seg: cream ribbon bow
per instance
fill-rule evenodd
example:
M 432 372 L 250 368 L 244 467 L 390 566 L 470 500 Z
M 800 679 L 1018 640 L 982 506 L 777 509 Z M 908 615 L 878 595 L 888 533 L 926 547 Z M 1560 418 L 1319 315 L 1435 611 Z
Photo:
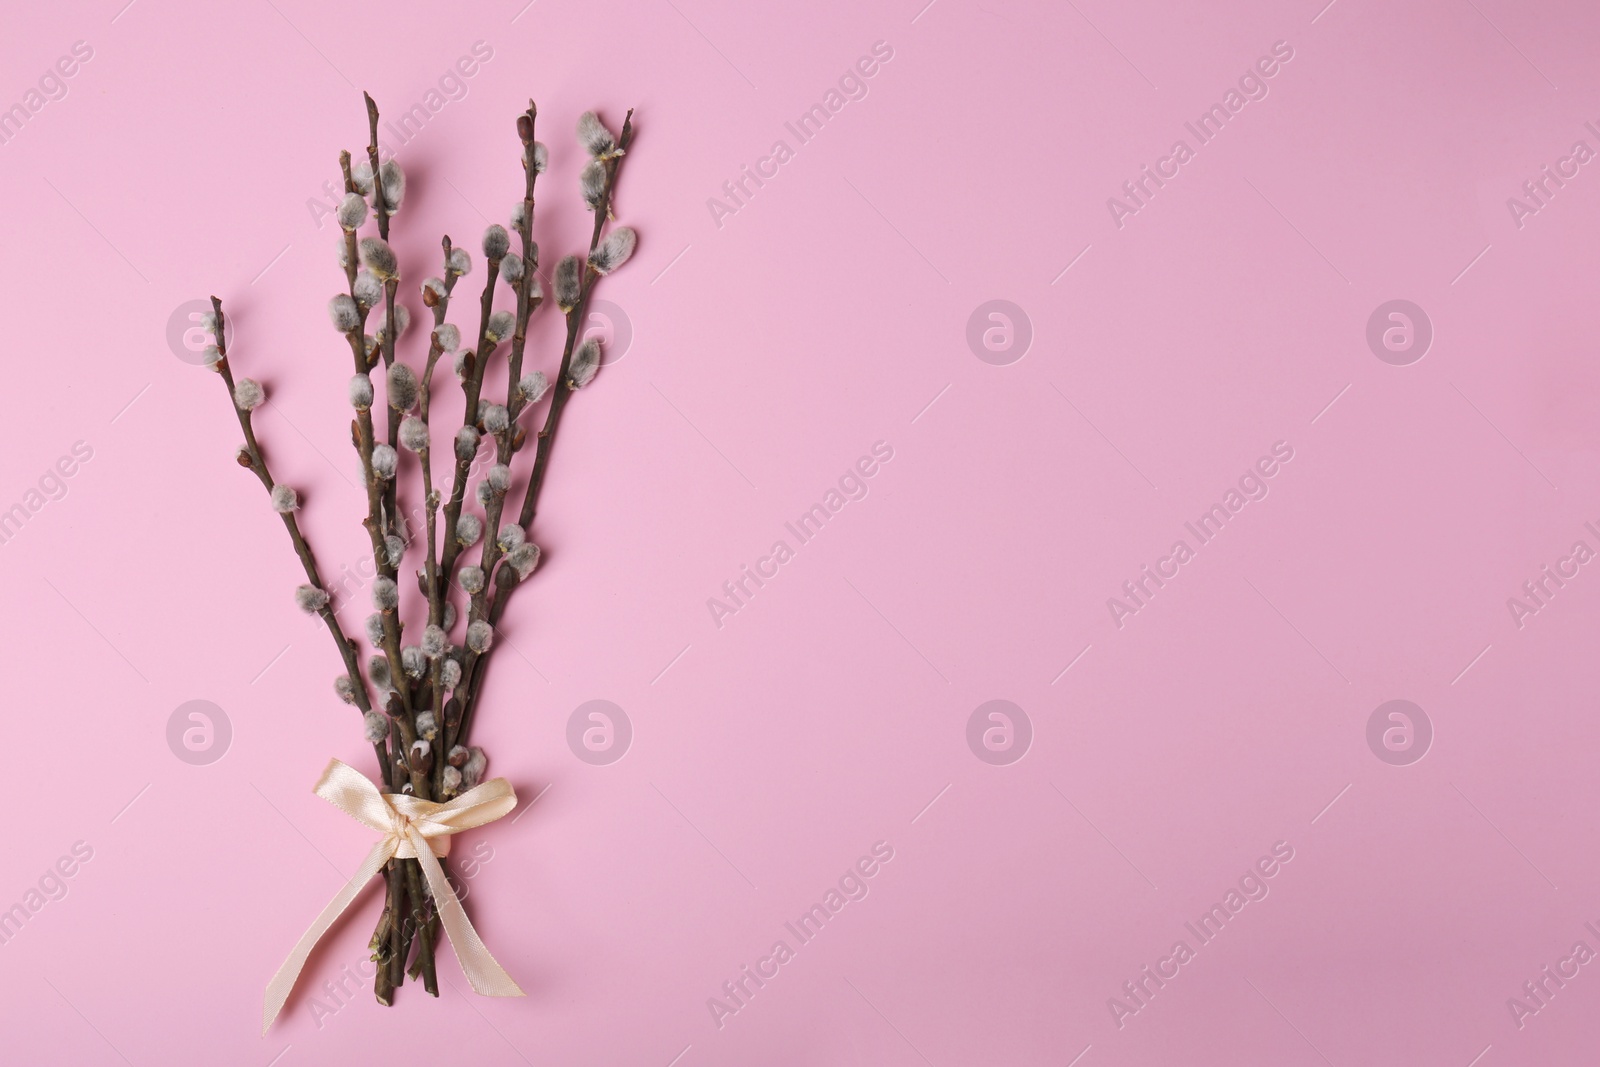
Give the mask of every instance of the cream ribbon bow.
M 503 777 L 486 782 L 443 804 L 406 795 L 383 793 L 361 773 L 336 759 L 330 761 L 313 792 L 384 836 L 376 843 L 359 869 L 306 931 L 265 989 L 263 1033 L 271 1026 L 287 999 L 313 947 L 390 858 L 418 858 L 444 929 L 472 988 L 480 995 L 510 997 L 526 995 L 490 954 L 469 921 L 437 859 L 450 853 L 450 835 L 495 821 L 512 811 L 516 804 L 515 792 Z

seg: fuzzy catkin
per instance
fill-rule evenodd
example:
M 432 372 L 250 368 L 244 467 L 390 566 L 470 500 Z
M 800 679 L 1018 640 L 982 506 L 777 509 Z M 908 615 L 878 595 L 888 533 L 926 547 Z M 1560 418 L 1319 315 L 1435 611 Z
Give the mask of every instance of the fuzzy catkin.
M 363 716 L 364 737 L 370 743 L 376 745 L 382 743 L 388 735 L 389 729 L 388 720 L 382 715 L 374 711 L 367 711 Z
M 373 682 L 381 691 L 392 688 L 392 678 L 389 661 L 385 655 L 372 655 L 368 663 L 368 672 Z
M 355 192 L 345 194 L 339 204 L 336 212 L 338 224 L 347 232 L 356 231 L 368 218 L 368 206 L 364 197 Z
M 381 646 L 384 641 L 384 635 L 383 620 L 381 614 L 375 613 L 365 617 L 365 631 L 369 642 L 374 646 Z
M 449 644 L 448 637 L 445 630 L 438 626 L 429 624 L 424 631 L 421 646 L 422 651 L 427 658 L 436 660 L 445 654 Z
M 386 377 L 386 394 L 389 405 L 397 411 L 406 412 L 417 406 L 420 395 L 420 387 L 417 377 L 410 367 L 397 361 L 389 366 Z
M 605 193 L 607 178 L 606 165 L 597 159 L 593 159 L 580 171 L 580 192 L 589 211 L 597 210 Z
M 568 255 L 558 262 L 553 278 L 554 297 L 559 308 L 565 313 L 577 305 L 581 290 L 579 275 L 580 265 L 577 255 Z
M 399 600 L 399 592 L 395 580 L 384 575 L 379 575 L 374 581 L 372 587 L 372 603 L 381 612 L 387 612 L 395 610 L 398 606 Z
M 401 537 L 391 534 L 385 538 L 385 546 L 386 554 L 390 566 L 397 568 L 403 559 L 406 545 L 405 541 Z
M 294 512 L 299 506 L 297 492 L 291 487 L 280 484 L 272 486 L 270 497 L 273 509 L 280 514 L 288 514 Z
M 441 681 L 446 689 L 454 689 L 459 685 L 461 678 L 461 665 L 454 660 L 446 660 L 441 667 Z
M 409 326 L 410 320 L 410 313 L 408 308 L 400 303 L 395 306 L 393 319 L 395 326 L 394 339 L 405 333 Z M 372 323 L 375 336 L 381 341 L 389 340 L 389 318 L 386 310 L 380 310 Z
M 355 704 L 356 700 L 355 685 L 348 674 L 340 674 L 335 677 L 333 686 L 337 699 L 346 704 Z
M 525 534 L 523 528 L 516 523 L 505 523 L 501 528 L 497 536 L 497 543 L 502 551 L 507 551 L 525 542 Z
M 632 255 L 636 245 L 637 237 L 636 231 L 629 227 L 622 226 L 616 228 L 605 237 L 589 258 L 589 265 L 597 274 L 605 275 L 614 271 L 626 262 Z
M 454 446 L 456 459 L 460 462 L 470 462 L 476 454 L 479 445 L 480 435 L 474 427 L 464 426 L 456 433 Z
M 485 652 L 493 645 L 493 629 L 486 620 L 478 620 L 469 625 L 466 632 L 466 644 L 471 651 L 480 655 Z
M 485 480 L 496 495 L 504 495 L 510 487 L 512 476 L 510 465 L 496 463 L 485 474 Z
M 366 271 L 362 271 L 358 273 L 352 288 L 352 294 L 359 305 L 366 308 L 372 308 L 384 300 L 384 291 L 382 283 L 371 273 Z
M 524 150 L 525 164 L 531 161 L 533 169 L 536 174 L 543 174 L 548 169 L 548 150 L 545 144 L 535 141 L 530 149 Z
M 394 478 L 397 469 L 398 459 L 396 452 L 392 447 L 386 444 L 378 444 L 373 447 L 371 455 L 371 465 L 375 476 L 385 481 Z
M 330 299 L 328 309 L 333 326 L 340 333 L 349 333 L 359 328 L 361 324 L 361 313 L 356 301 L 351 295 L 342 293 Z
M 526 233 L 528 225 L 527 201 L 519 200 L 514 205 L 511 213 L 510 224 L 511 230 L 520 233 Z
M 438 727 L 436 719 L 431 710 L 424 710 L 417 715 L 415 728 L 418 735 L 428 742 L 432 742 L 438 736 Z
M 600 364 L 600 346 L 597 339 L 591 338 L 582 343 L 573 354 L 569 367 L 569 380 L 573 388 L 581 388 L 594 379 Z
M 308 584 L 302 584 L 296 588 L 295 593 L 296 604 L 302 611 L 308 614 L 314 614 L 326 607 L 329 602 L 329 594 L 324 590 L 316 586 Z
M 411 645 L 401 648 L 401 657 L 403 669 L 407 676 L 413 680 L 420 679 L 426 669 L 426 658 L 423 651 L 419 646 Z
M 577 135 L 580 142 L 589 153 L 598 159 L 607 158 L 617 154 L 615 137 L 604 125 L 594 111 L 586 111 L 580 117 L 577 124 Z
M 399 210 L 403 201 L 406 187 L 404 172 L 397 161 L 392 158 L 380 165 L 379 182 L 383 195 L 383 199 L 388 213 L 393 214 Z
M 456 325 L 449 323 L 443 323 L 433 329 L 433 338 L 441 352 L 454 352 L 460 345 L 460 331 Z
M 469 756 L 462 768 L 463 787 L 467 789 L 475 788 L 481 782 L 486 771 L 487 763 L 486 756 L 481 748 L 475 746 L 469 749 Z
M 456 540 L 464 547 L 470 547 L 478 541 L 482 534 L 482 520 L 476 515 L 469 513 L 463 513 L 458 518 L 456 526 Z
M 371 408 L 374 398 L 374 390 L 370 377 L 366 374 L 356 374 L 350 380 L 348 387 L 349 400 L 353 407 L 359 410 L 366 410 Z
M 402 420 L 399 429 L 399 440 L 402 446 L 411 451 L 421 453 L 429 448 L 429 431 L 427 423 L 417 416 L 409 415 Z
M 526 404 L 536 403 L 546 392 L 549 384 L 547 376 L 541 371 L 535 371 L 524 376 L 518 384 L 518 389 Z
M 484 232 L 482 243 L 484 255 L 492 261 L 497 260 L 504 256 L 509 249 L 510 245 L 509 234 L 505 228 L 496 223 L 489 226 Z
M 496 311 L 490 315 L 486 329 L 486 337 L 492 343 L 496 343 L 510 336 L 515 327 L 515 317 L 510 311 Z
M 536 568 L 541 555 L 539 547 L 530 542 L 524 542 L 513 547 L 506 555 L 506 561 L 513 569 L 517 575 L 519 580 L 526 579 Z
M 382 238 L 368 237 L 362 239 L 359 244 L 359 254 L 361 263 L 379 280 L 385 282 L 398 279 L 399 275 L 398 262 L 390 246 Z
M 236 405 L 240 410 L 248 412 L 257 408 L 265 402 L 265 391 L 259 382 L 249 378 L 241 378 L 235 383 L 234 398 Z
M 509 429 L 511 422 L 508 410 L 505 406 L 493 403 L 482 404 L 480 411 L 480 421 L 485 431 L 496 436 L 503 434 Z
M 509 253 L 501 260 L 500 271 L 500 279 L 513 288 L 517 287 L 523 279 L 525 271 L 525 265 L 521 256 L 514 253 Z
M 453 247 L 448 257 L 446 267 L 449 272 L 459 277 L 470 273 L 472 266 L 471 254 L 460 247 Z
M 474 565 L 462 566 L 458 574 L 458 582 L 463 591 L 470 596 L 475 596 L 483 590 L 485 583 L 485 574 L 482 568 Z

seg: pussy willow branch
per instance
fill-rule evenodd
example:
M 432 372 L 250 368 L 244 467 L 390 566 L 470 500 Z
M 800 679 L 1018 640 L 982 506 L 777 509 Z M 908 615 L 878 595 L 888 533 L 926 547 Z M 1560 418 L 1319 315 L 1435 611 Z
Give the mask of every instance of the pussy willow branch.
M 228 391 L 230 405 L 236 413 L 245 441 L 249 467 L 270 495 L 275 484 L 254 433 L 252 413 L 241 408 L 234 402 L 235 382 L 227 357 L 226 340 L 226 320 L 220 299 L 212 295 L 211 299 L 216 323 L 215 340 L 219 355 L 215 368 Z M 323 620 L 338 648 L 352 686 L 356 707 L 364 714 L 372 710 L 365 680 L 355 648 L 343 632 L 330 600 L 316 612 Z M 294 514 L 291 510 L 280 515 L 309 583 L 317 589 L 324 589 L 313 551 L 300 530 Z M 374 751 L 386 784 L 390 782 L 390 764 L 386 743 L 376 742 Z
M 572 357 L 584 320 L 587 304 L 599 275 L 586 265 L 602 239 L 622 161 L 633 137 L 630 108 L 618 137 L 619 154 L 606 161 L 606 181 L 596 209 L 588 256 L 581 277 L 578 301 L 567 314 L 567 331 L 559 373 L 551 385 L 551 399 L 544 426 L 538 433 L 533 466 L 518 522 L 525 532 L 529 531 L 537 510 L 537 503 L 561 415 L 573 389 L 568 376 Z M 446 751 L 468 739 L 473 714 L 481 691 L 490 647 L 481 657 L 470 654 L 463 666 L 464 694 L 457 694 L 461 704 L 460 724 L 446 740 Z M 492 580 L 494 587 L 493 601 L 487 619 L 493 627 L 502 616 L 512 591 L 520 582 L 515 572 L 503 563 L 493 575 L 485 573 L 486 587 Z M 520 412 L 520 406 L 512 409 L 513 423 Z
M 381 240 L 388 242 L 391 216 L 382 182 L 378 134 L 379 109 L 370 94 L 363 92 L 369 127 L 368 160 L 372 172 L 373 190 L 372 202 Z M 387 368 L 393 364 L 398 331 L 395 320 L 395 300 L 399 279 L 395 278 L 384 282 L 385 317 L 385 336 L 380 342 L 383 365 Z M 401 530 L 403 520 L 399 516 L 398 489 L 399 477 L 387 481 L 382 493 L 386 536 L 391 533 L 408 540 Z M 398 448 L 398 429 L 401 413 L 390 406 L 387 423 L 387 442 L 393 448 Z

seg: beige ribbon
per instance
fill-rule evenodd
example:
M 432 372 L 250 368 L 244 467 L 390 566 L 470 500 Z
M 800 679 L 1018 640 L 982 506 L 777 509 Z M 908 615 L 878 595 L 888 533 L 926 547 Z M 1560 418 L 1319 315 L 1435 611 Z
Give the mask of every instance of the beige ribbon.
M 450 853 L 450 835 L 495 821 L 512 811 L 516 804 L 515 792 L 503 777 L 486 782 L 443 804 L 401 794 L 383 793 L 361 773 L 336 759 L 330 761 L 313 792 L 382 835 L 358 870 L 307 930 L 266 987 L 263 1032 L 270 1028 L 287 999 L 309 955 L 322 936 L 391 858 L 419 860 L 441 922 L 472 988 L 480 995 L 510 997 L 526 995 L 490 954 L 469 921 L 437 859 Z

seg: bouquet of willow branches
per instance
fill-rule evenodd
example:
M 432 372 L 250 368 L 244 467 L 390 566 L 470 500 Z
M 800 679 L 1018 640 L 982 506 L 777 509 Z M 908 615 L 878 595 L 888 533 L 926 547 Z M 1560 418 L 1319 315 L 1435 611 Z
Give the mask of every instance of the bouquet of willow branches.
M 266 400 L 262 385 L 229 367 L 223 304 L 215 297 L 205 326 L 215 337 L 205 356 L 228 389 L 244 438 L 235 459 L 259 478 L 289 535 L 308 580 L 294 592 L 299 608 L 322 618 L 344 662 L 333 686 L 339 699 L 359 709 L 378 764 L 382 792 L 444 803 L 484 781 L 486 755 L 468 743 L 498 625 L 512 592 L 534 572 L 541 552 L 529 538 L 556 431 L 570 396 L 595 378 L 602 356 L 596 339 L 580 340 L 586 305 L 598 280 L 623 265 L 635 247 L 634 230 L 609 226 L 619 169 L 633 133 L 630 112 L 616 135 L 591 111 L 578 120 L 577 137 L 590 156 L 580 175 L 581 194 L 594 219 L 588 253 L 561 258 L 550 277 L 553 301 L 565 318 L 565 343 L 554 376 L 524 366 L 529 319 L 545 302 L 533 229 L 536 179 L 547 167 L 547 146 L 535 140 L 534 104 L 515 119 L 526 183 L 505 227 L 491 224 L 483 234 L 484 273 L 475 344 L 463 348 L 463 329 L 448 320 L 455 288 L 472 270 L 472 256 L 444 236 L 441 272 L 421 282 L 421 299 L 434 320 L 421 372 L 396 358 L 396 345 L 411 316 L 397 299 L 402 273 L 388 239 L 394 217 L 404 204 L 406 178 L 396 160 L 379 161 L 377 106 L 366 96 L 369 139 L 364 162 L 339 154 L 345 194 L 337 210 L 342 288 L 328 303 L 332 323 L 349 347 L 354 371 L 347 393 L 355 414 L 351 429 L 365 488 L 365 526 L 376 570 L 366 634 L 376 653 L 363 665 L 356 643 L 344 632 L 297 519 L 298 493 L 273 478 L 252 426 L 252 412 Z M 371 943 L 376 999 L 387 1006 L 408 973 L 436 996 L 435 950 L 441 928 L 438 907 L 416 858 L 392 858 L 382 866 L 386 901 Z M 416 583 L 427 614 L 417 643 L 407 643 L 401 611 L 401 568 L 418 538 L 402 503 L 403 450 L 416 454 L 425 547 Z M 430 400 L 436 364 L 448 355 L 465 398 L 464 419 L 445 447 L 452 462 L 447 496 L 435 485 Z M 530 442 L 523 418 L 544 402 L 544 423 L 535 435 L 520 508 L 511 509 L 515 462 Z M 486 369 L 503 353 L 508 370 L 504 402 L 483 396 Z M 469 509 L 468 485 L 485 435 L 493 440 L 494 459 L 470 494 L 481 514 Z M 496 283 L 507 288 L 514 310 L 495 310 Z M 374 373 L 383 378 L 383 404 L 375 403 Z

